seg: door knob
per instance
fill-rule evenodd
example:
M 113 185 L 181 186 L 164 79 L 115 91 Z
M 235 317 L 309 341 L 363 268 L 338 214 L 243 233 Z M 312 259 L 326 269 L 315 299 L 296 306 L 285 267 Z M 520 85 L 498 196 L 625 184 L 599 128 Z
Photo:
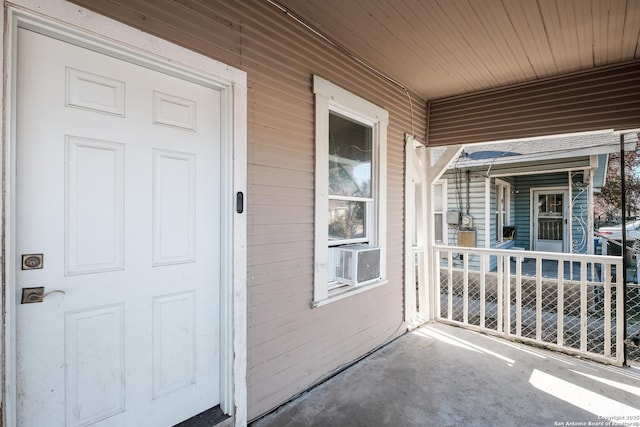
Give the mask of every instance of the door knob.
M 55 293 L 66 294 L 66 292 L 62 290 L 53 290 L 46 293 L 44 291 L 44 287 L 33 287 L 29 288 L 22 288 L 22 296 L 21 303 L 24 304 L 35 303 L 39 303 L 43 302 L 44 298 L 50 295 Z

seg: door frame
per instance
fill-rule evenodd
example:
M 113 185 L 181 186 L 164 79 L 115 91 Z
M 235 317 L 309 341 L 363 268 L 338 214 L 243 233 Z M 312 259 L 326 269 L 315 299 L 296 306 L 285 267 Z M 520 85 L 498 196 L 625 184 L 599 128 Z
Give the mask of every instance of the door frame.
M 247 96 L 247 78 L 245 72 L 63 0 L 14 0 L 6 9 L 0 8 L 0 18 L 4 23 L 4 32 L 0 34 L 0 42 L 3 47 L 3 74 L 6 83 L 0 87 L 2 125 L 2 149 L 0 153 L 2 169 L 2 313 L 4 324 L 2 342 L 2 425 L 9 427 L 16 426 L 17 391 L 16 384 L 16 310 L 18 302 L 16 297 L 15 272 L 17 261 L 15 250 L 15 179 L 16 175 L 15 150 L 15 103 L 17 28 L 26 28 L 130 62 L 220 91 L 222 100 L 221 163 L 221 262 L 220 405 L 223 411 L 232 416 L 234 425 L 247 425 L 247 393 L 246 376 L 247 354 L 246 338 L 247 318 L 246 273 L 246 213 L 235 205 L 238 192 L 246 195 Z
M 537 221 L 537 204 L 536 195 L 540 193 L 556 193 L 554 194 L 563 193 L 563 229 L 562 252 L 567 252 L 568 246 L 568 232 L 572 226 L 571 221 L 571 217 L 568 204 L 570 204 L 569 195 L 569 188 L 565 186 L 558 186 L 556 187 L 532 187 L 530 190 L 530 246 L 534 251 L 538 251 L 536 246 L 538 226 Z

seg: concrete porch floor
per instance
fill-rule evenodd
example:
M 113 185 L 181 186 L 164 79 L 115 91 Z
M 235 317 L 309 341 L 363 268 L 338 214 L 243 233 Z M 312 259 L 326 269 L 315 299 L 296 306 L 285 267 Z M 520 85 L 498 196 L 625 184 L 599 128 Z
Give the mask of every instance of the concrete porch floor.
M 251 427 L 320 426 L 525 426 L 616 425 L 640 426 L 640 369 L 633 367 L 619 368 L 586 361 L 577 358 L 500 339 L 444 324 L 432 323 L 408 333 L 269 415 L 253 423 Z

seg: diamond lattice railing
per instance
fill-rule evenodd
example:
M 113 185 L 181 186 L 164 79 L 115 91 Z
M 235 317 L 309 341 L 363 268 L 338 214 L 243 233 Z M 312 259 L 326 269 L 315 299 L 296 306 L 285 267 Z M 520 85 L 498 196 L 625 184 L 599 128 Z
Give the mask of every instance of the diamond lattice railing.
M 640 363 L 640 285 L 636 284 L 627 284 L 627 336 L 630 338 L 627 343 L 627 359 L 635 362 Z
M 440 290 L 440 318 L 462 324 L 505 333 L 509 336 L 579 353 L 620 362 L 618 319 L 617 294 L 615 290 L 622 285 L 615 279 L 615 272 L 622 262 L 615 257 L 557 254 L 497 250 L 438 247 Z M 640 288 L 634 284 L 627 293 L 629 330 L 640 334 Z

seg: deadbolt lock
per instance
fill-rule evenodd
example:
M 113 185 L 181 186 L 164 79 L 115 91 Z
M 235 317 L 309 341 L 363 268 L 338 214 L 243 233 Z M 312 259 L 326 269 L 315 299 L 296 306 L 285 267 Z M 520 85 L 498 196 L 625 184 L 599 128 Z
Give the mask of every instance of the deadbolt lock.
M 22 270 L 26 270 L 43 269 L 43 254 L 22 254 Z

